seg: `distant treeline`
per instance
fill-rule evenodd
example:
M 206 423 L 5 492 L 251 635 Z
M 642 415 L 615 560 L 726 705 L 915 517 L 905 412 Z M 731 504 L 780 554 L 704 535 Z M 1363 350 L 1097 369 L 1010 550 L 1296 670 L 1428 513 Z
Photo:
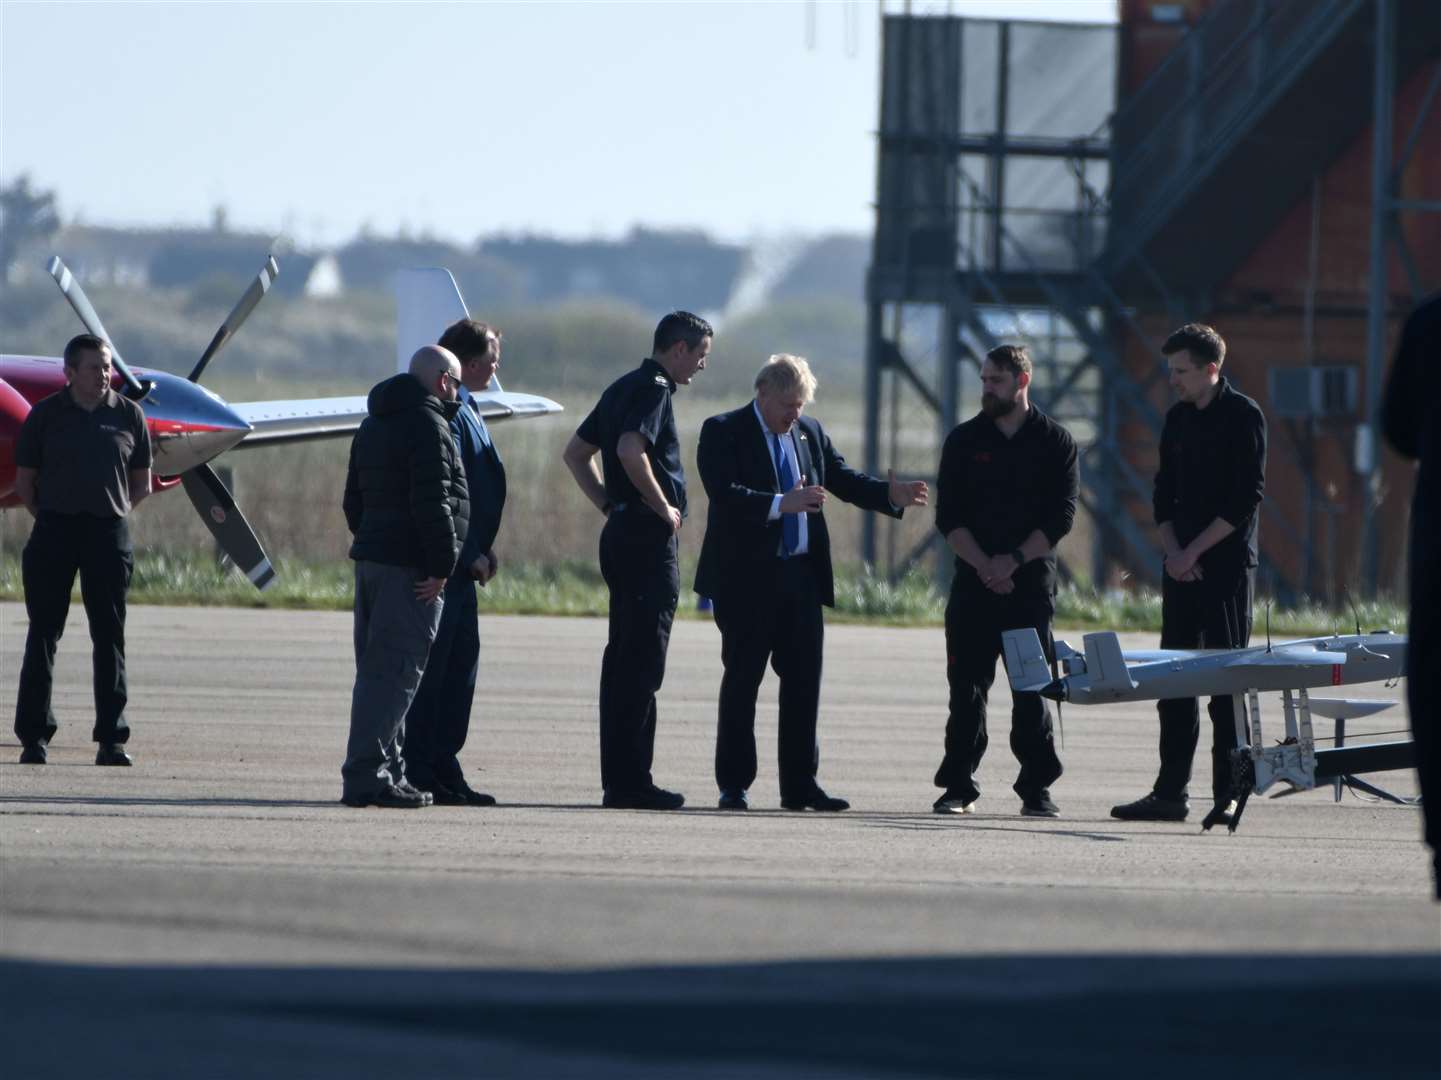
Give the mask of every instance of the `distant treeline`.
M 355 393 L 395 369 L 394 300 L 387 291 L 353 291 L 337 297 L 269 296 L 215 364 L 205 381 L 228 395 L 263 396 L 291 387 L 310 393 Z M 573 300 L 548 304 L 471 304 L 472 314 L 498 325 L 505 336 L 501 380 L 507 386 L 547 393 L 598 388 L 646 355 L 658 312 L 613 300 Z M 823 298 L 779 299 L 731 320 L 720 320 L 713 361 L 703 377 L 709 392 L 745 393 L 756 370 L 771 352 L 788 351 L 810 356 L 826 388 L 853 394 L 860 387 L 864 339 L 864 309 L 859 301 Z M 210 279 L 187 289 L 87 284 L 87 291 L 128 362 L 183 373 L 191 368 L 241 292 L 242 280 Z M 52 281 L 34 278 L 0 289 L 0 349 L 8 353 L 55 355 L 81 327 Z

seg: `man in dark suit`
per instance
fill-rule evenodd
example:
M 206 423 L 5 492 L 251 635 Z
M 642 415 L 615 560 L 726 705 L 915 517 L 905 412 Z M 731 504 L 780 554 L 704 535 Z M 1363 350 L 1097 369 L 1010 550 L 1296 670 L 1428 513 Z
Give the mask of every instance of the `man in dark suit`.
M 928 495 L 926 483 L 878 479 L 848 468 L 817 421 L 801 415 L 817 384 L 804 357 L 773 355 L 755 378 L 756 399 L 737 410 L 707 419 L 700 436 L 696 463 L 711 503 L 694 590 L 713 599 L 715 619 L 721 631 L 724 672 L 720 691 L 716 770 L 721 809 L 744 810 L 757 769 L 754 727 L 756 697 L 768 660 L 780 677 L 779 758 L 781 805 L 788 810 L 840 811 L 849 808 L 845 800 L 828 796 L 817 784 L 818 752 L 816 733 L 822 657 L 823 605 L 834 606 L 833 574 L 827 525 L 821 509 L 828 492 L 863 508 L 900 517 L 906 506 L 925 505 Z
M 409 778 L 418 789 L 431 792 L 437 805 L 491 806 L 496 800 L 490 795 L 470 788 L 457 757 L 466 741 L 478 671 L 479 643 L 475 585 L 485 586 L 494 576 L 499 565 L 493 547 L 500 525 L 506 494 L 506 472 L 472 395 L 487 388 L 500 363 L 501 335 L 493 326 L 465 318 L 448 327 L 438 342 L 460 360 L 461 382 L 457 388 L 458 410 L 449 425 L 465 474 L 470 502 L 470 515 L 455 573 L 448 579 L 440 622 L 421 684 L 407 714 L 404 753 Z

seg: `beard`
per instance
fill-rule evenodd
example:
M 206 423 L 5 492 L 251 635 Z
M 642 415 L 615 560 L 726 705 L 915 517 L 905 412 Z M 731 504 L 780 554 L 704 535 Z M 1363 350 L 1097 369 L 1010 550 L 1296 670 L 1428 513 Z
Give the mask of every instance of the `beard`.
M 991 393 L 983 393 L 981 400 L 982 411 L 988 416 L 994 419 L 998 419 L 1008 415 L 1015 410 L 1017 403 L 1015 399 L 1002 399 Z

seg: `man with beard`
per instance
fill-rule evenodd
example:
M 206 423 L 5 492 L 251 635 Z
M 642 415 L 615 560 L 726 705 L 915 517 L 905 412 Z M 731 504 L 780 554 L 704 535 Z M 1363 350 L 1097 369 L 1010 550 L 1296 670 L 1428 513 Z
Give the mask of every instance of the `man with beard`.
M 1154 488 L 1154 515 L 1164 548 L 1161 649 L 1231 649 L 1247 646 L 1251 631 L 1254 568 L 1258 565 L 1257 528 L 1265 477 L 1266 423 L 1258 404 L 1235 390 L 1220 371 L 1227 350 L 1223 339 L 1212 327 L 1192 323 L 1177 329 L 1163 345 L 1177 402 L 1166 415 L 1160 442 L 1160 462 Z M 1199 736 L 1199 710 L 1195 697 L 1160 700 L 1160 769 L 1152 791 L 1141 799 L 1111 808 L 1112 817 L 1124 820 L 1183 821 L 1189 813 L 1188 787 Z M 1239 744 L 1231 694 L 1211 697 L 1213 808 L 1203 821 L 1203 829 L 1229 824 L 1233 814 L 1230 754 Z
M 988 353 L 981 369 L 982 413 L 954 428 L 944 444 L 937 485 L 936 525 L 957 558 L 945 619 L 949 705 L 944 757 L 933 782 L 944 791 L 933 807 L 937 813 L 970 813 L 981 795 L 975 775 L 987 747 L 987 700 L 997 661 L 1003 654 L 1002 632 L 1030 627 L 1038 632 L 1048 659 L 1053 660 L 1052 624 L 1056 584 L 1055 546 L 1071 530 L 1078 496 L 1077 449 L 1071 434 L 1028 401 L 1033 362 L 1024 346 L 1002 345 Z M 1038 693 L 1014 694 L 1010 745 L 1022 768 L 1012 788 L 1021 797 L 1023 816 L 1054 817 L 1059 814 L 1048 789 L 1062 774 L 1048 709 Z

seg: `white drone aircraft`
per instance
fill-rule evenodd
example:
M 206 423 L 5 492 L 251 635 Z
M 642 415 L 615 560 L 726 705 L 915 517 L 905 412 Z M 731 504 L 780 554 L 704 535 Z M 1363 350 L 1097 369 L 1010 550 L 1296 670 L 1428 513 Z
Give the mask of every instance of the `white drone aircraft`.
M 1344 720 L 1373 714 L 1391 706 L 1392 702 L 1341 698 L 1311 698 L 1310 688 L 1394 680 L 1404 674 L 1407 637 L 1387 632 L 1319 637 L 1238 649 L 1123 651 L 1116 632 L 1087 633 L 1080 653 L 1058 640 L 1054 647 L 1061 674 L 1054 674 L 1034 628 L 1006 631 L 1003 636 L 1006 667 L 1013 692 L 1034 692 L 1056 701 L 1083 704 L 1224 695 L 1233 696 L 1239 748 L 1233 752 L 1232 779 L 1237 808 L 1228 827 L 1234 833 L 1251 790 L 1261 794 L 1278 781 L 1290 784 L 1293 791 L 1311 789 L 1324 780 L 1343 781 L 1394 801 L 1404 801 L 1352 778 L 1352 774 L 1414 767 L 1416 750 L 1411 740 L 1344 746 Z M 1286 737 L 1279 745 L 1264 747 L 1258 693 L 1265 691 L 1282 692 Z M 1338 738 L 1333 749 L 1316 750 L 1311 718 L 1313 713 L 1336 720 Z M 1249 744 L 1244 727 L 1249 707 L 1251 721 Z

